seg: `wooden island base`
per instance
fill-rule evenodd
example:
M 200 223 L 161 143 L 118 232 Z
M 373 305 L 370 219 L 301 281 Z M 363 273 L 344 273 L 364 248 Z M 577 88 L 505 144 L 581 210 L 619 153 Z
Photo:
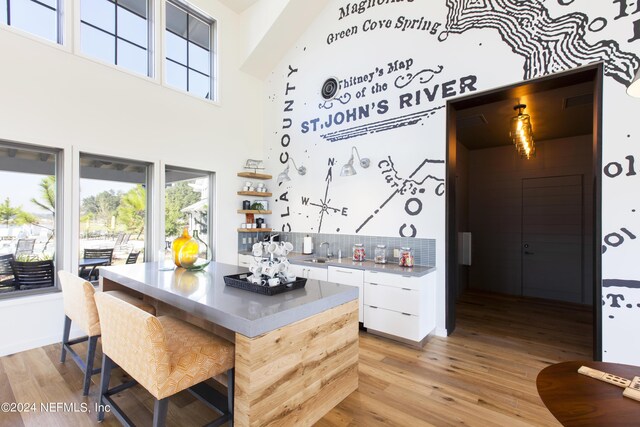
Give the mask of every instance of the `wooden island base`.
M 358 301 L 353 300 L 302 320 L 253 338 L 231 331 L 144 294 L 144 300 L 156 306 L 159 315 L 170 314 L 231 340 L 235 339 L 235 388 L 234 425 L 241 427 L 248 426 L 310 426 L 319 420 L 350 394 L 358 388 L 358 360 L 359 356 Z M 102 277 L 101 290 L 120 290 L 142 295 L 114 281 Z
M 358 387 L 358 304 L 355 300 L 255 338 L 249 338 L 236 333 L 236 363 L 235 426 L 262 426 L 277 425 L 294 426 L 313 425 Z

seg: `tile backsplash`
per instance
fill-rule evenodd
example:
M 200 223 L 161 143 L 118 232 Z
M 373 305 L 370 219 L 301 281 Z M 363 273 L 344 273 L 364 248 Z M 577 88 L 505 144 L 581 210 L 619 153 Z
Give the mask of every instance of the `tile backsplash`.
M 338 257 L 338 250 L 342 251 L 342 258 L 351 257 L 353 243 L 360 243 L 364 245 L 367 259 L 373 259 L 374 251 L 377 244 L 385 244 L 387 248 L 387 259 L 393 261 L 393 249 L 404 247 L 411 247 L 414 252 L 415 261 L 416 265 L 435 266 L 435 239 L 427 239 L 404 237 L 389 237 L 354 235 L 287 232 L 279 232 L 280 240 L 292 242 L 295 252 L 302 252 L 303 244 L 303 238 L 308 235 L 313 238 L 314 248 L 313 254 L 322 257 L 326 256 L 326 245 L 320 248 L 321 242 L 328 242 L 334 258 Z M 253 243 L 261 240 L 270 233 L 238 233 L 238 251 L 249 251 Z

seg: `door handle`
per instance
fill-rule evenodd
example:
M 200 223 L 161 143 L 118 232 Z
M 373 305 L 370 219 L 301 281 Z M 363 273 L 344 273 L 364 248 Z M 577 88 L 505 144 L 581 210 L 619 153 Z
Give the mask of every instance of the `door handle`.
M 534 253 L 535 252 L 525 251 L 524 250 L 524 254 L 527 255 L 533 255 Z

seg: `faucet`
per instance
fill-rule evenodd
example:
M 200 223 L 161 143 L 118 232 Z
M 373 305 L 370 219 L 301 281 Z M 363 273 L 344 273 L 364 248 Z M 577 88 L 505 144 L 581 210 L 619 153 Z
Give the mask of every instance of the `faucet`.
M 333 254 L 330 250 L 330 243 L 325 241 L 320 244 L 319 247 L 320 248 L 325 244 L 327 245 L 327 249 L 326 258 L 329 259 L 333 256 Z

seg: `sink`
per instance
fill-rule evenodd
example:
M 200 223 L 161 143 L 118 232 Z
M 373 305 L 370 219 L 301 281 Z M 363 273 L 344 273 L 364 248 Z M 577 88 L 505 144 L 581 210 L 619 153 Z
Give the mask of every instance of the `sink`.
M 324 258 L 309 258 L 303 260 L 304 262 L 315 263 L 320 263 L 318 264 L 326 263 L 328 259 Z

